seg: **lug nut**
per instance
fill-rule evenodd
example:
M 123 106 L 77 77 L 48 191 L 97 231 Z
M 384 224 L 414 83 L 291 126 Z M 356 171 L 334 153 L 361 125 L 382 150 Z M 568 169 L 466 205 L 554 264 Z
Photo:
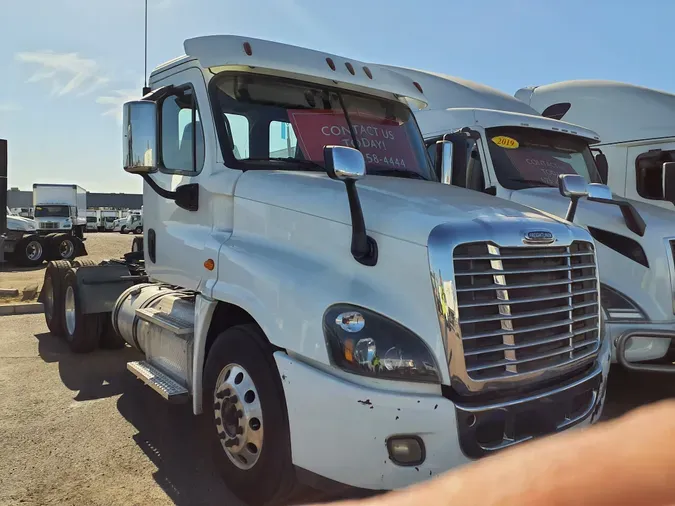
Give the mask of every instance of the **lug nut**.
M 222 391 L 216 393 L 216 397 L 219 399 L 221 399 L 230 395 L 230 390 L 228 389 L 226 389 Z
M 221 404 L 217 402 L 218 403 L 214 403 L 214 410 L 220 410 L 221 408 Z
M 222 422 L 221 418 L 220 417 L 216 417 L 215 419 L 215 423 L 217 424 L 221 424 Z
M 233 395 L 229 400 L 232 404 L 236 404 L 238 401 L 238 397 L 235 395 Z
M 236 446 L 240 443 L 239 442 L 238 438 L 232 438 L 234 439 L 230 439 L 225 442 L 225 446 L 229 448 L 230 447 Z
M 242 435 L 244 432 L 244 431 L 243 427 L 239 426 L 238 426 L 236 431 L 238 435 Z
M 236 414 L 238 418 L 242 418 L 243 417 L 243 413 L 242 410 L 237 410 Z
M 224 432 L 220 432 L 219 434 L 218 432 L 218 437 L 222 440 L 227 438 L 227 434 Z

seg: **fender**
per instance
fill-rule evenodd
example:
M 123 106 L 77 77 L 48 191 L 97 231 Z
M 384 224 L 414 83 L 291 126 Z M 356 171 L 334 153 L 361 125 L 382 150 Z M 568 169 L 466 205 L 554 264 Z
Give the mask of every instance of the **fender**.
M 212 317 L 218 302 L 203 295 L 199 294 L 196 298 L 195 305 L 195 321 L 193 351 L 192 382 L 193 414 L 197 415 L 201 414 L 203 410 L 202 399 L 202 383 L 206 342 Z

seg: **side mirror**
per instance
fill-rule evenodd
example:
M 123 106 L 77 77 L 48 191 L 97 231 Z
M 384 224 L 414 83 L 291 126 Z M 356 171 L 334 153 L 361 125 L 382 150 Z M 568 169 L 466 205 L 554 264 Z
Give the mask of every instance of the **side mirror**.
M 449 185 L 452 184 L 453 166 L 454 146 L 452 142 L 448 140 L 441 140 L 436 142 L 436 171 L 440 176 L 440 183 Z
M 608 169 L 609 171 L 608 162 L 606 156 L 601 152 L 595 155 L 595 161 L 598 172 L 602 182 L 607 185 L 608 179 Z
M 156 102 L 140 100 L 125 103 L 123 107 L 123 158 L 124 170 L 129 173 L 138 174 L 149 174 L 157 171 L 157 107 Z
M 663 194 L 664 200 L 669 201 L 675 203 L 675 162 L 664 162 L 662 166 L 662 174 Z
M 378 258 L 378 251 L 377 242 L 367 234 L 364 218 L 356 185 L 356 181 L 364 177 L 366 173 L 366 164 L 362 153 L 356 149 L 344 146 L 324 146 L 324 162 L 325 168 L 330 178 L 344 182 L 346 189 L 349 203 L 352 225 L 351 253 L 356 261 L 366 266 L 375 266 Z
M 588 196 L 589 191 L 587 182 L 582 176 L 574 174 L 560 174 L 558 180 L 559 186 L 559 190 L 562 195 L 571 199 L 565 220 L 572 222 L 575 215 L 579 199 L 582 197 Z
M 330 178 L 343 181 L 354 181 L 363 178 L 366 173 L 366 167 L 365 160 L 362 153 L 358 150 L 354 148 L 343 146 L 324 146 L 324 160 L 325 168 Z

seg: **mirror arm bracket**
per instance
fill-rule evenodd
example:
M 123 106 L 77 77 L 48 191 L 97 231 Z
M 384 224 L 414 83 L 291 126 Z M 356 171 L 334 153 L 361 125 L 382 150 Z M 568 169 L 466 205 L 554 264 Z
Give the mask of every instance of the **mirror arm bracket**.
M 570 198 L 570 204 L 567 211 L 566 218 L 565 216 L 566 221 L 573 222 L 577 210 L 578 202 L 580 197 L 578 196 L 574 196 Z
M 371 237 L 367 235 L 364 218 L 356 186 L 356 180 L 344 180 L 349 203 L 352 226 L 352 231 L 351 252 L 355 260 L 366 266 L 372 266 L 376 265 L 378 258 L 378 251 L 377 242 Z
M 199 195 L 199 185 L 195 183 L 178 186 L 176 191 L 171 191 L 161 187 L 147 174 L 141 174 L 143 179 L 160 197 L 174 201 L 178 206 L 189 211 L 197 211 L 199 207 L 198 205 Z
M 615 205 L 619 207 L 622 213 L 627 228 L 641 237 L 643 237 L 646 229 L 646 223 L 635 207 L 630 202 L 610 199 L 606 199 L 589 197 L 589 201 L 613 205 Z

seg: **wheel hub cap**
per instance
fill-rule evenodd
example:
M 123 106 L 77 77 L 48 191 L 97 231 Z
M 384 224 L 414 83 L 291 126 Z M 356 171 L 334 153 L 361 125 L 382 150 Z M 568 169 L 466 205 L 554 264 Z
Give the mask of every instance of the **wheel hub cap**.
M 26 249 L 26 257 L 33 261 L 38 260 L 42 257 L 42 245 L 37 241 L 32 241 L 27 244 Z
M 236 364 L 229 364 L 221 372 L 216 383 L 216 388 L 214 392 L 214 413 L 216 426 L 222 447 L 230 460 L 239 468 L 245 470 L 251 469 L 257 462 L 262 451 L 263 441 L 263 418 L 262 409 L 256 387 L 247 371 L 243 367 Z
M 72 286 L 68 286 L 65 293 L 65 299 L 64 303 L 66 326 L 69 335 L 73 335 L 75 331 L 75 323 L 76 319 L 75 308 L 75 298 L 74 291 Z

